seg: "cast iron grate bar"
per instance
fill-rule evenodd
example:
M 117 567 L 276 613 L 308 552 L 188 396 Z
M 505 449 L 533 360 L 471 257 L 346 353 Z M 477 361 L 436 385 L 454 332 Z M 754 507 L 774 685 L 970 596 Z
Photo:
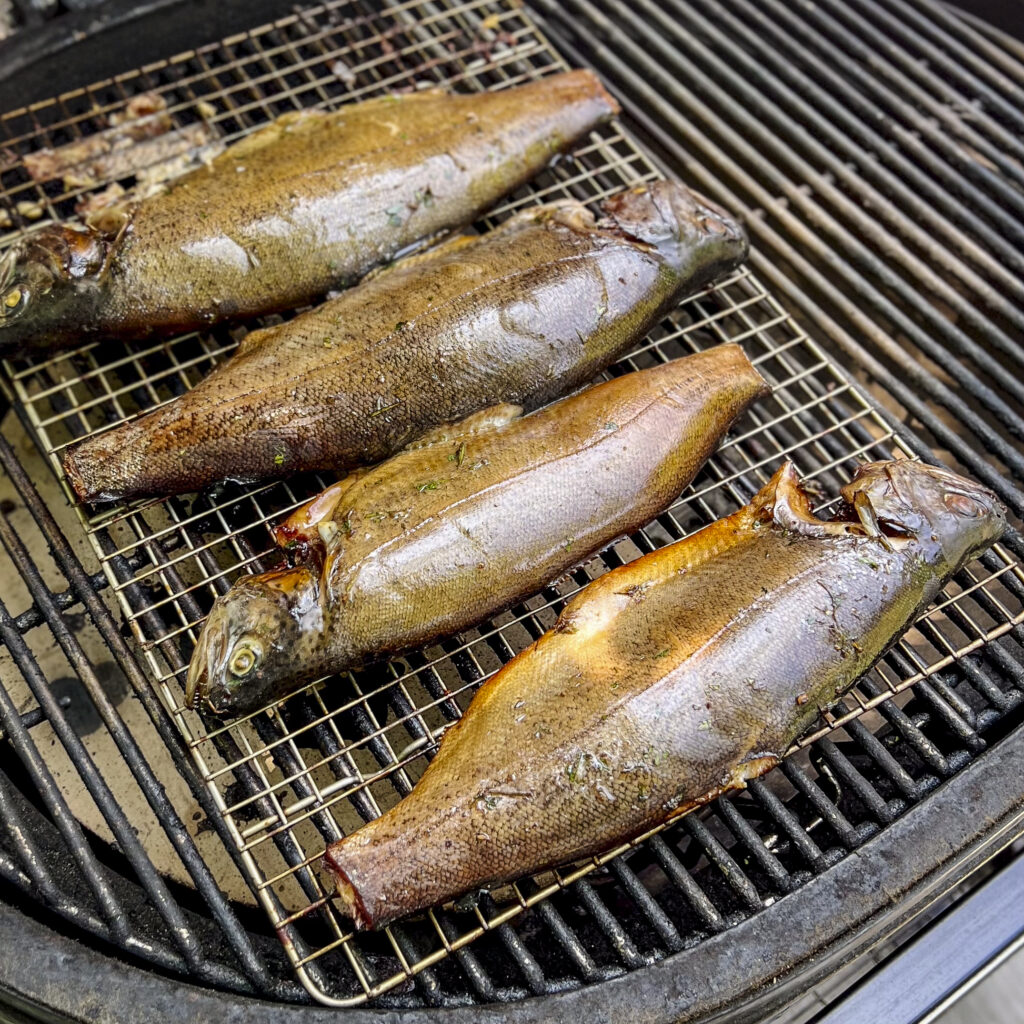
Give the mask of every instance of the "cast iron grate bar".
M 564 49 L 587 56 L 624 88 L 628 113 L 700 187 L 734 208 L 748 209 L 752 236 L 766 249 L 752 254 L 752 265 L 795 302 L 888 393 L 914 415 L 938 447 L 947 448 L 970 471 L 998 490 L 1017 511 L 1024 509 L 1024 494 L 1010 476 L 978 453 L 987 450 L 1020 477 L 1020 412 L 996 393 L 1014 373 L 982 374 L 951 352 L 939 352 L 953 380 L 972 383 L 973 402 L 924 367 L 906 340 L 932 342 L 915 329 L 896 339 L 918 316 L 932 317 L 958 285 L 953 280 L 938 293 L 900 288 L 908 308 L 881 292 L 871 279 L 880 267 L 889 272 L 889 254 L 898 239 L 860 238 L 857 223 L 844 224 L 849 207 L 818 191 L 822 180 L 805 152 L 789 180 L 744 141 L 731 92 L 694 66 L 684 76 L 650 59 L 650 53 L 672 54 L 676 67 L 683 58 L 646 19 L 622 18 L 622 4 L 571 1 L 566 7 L 539 0 L 537 6 L 552 19 Z M 689 26 L 714 22 L 730 15 L 757 30 L 736 37 L 761 64 L 766 39 L 801 74 L 828 87 L 805 94 L 827 120 L 838 103 L 866 129 L 886 134 L 886 162 L 909 183 L 908 164 L 949 187 L 951 195 L 1018 250 L 1021 239 L 1012 209 L 1024 196 L 963 143 L 938 130 L 878 76 L 883 58 L 845 25 L 837 25 L 821 5 L 798 12 L 774 0 L 756 6 L 747 0 L 731 0 L 723 5 L 673 2 L 676 21 Z M 790 110 L 791 94 L 768 90 L 783 121 L 771 137 L 784 148 L 795 148 L 803 133 L 800 112 Z M 985 329 L 975 309 L 972 340 L 983 347 L 997 344 L 1001 321 Z M 891 220 L 901 213 L 883 189 L 870 195 L 871 208 Z M 895 248 L 915 274 L 927 273 L 929 256 Z M 876 161 L 862 156 L 855 164 L 862 179 L 871 181 Z M 825 266 L 842 275 L 844 288 L 820 270 Z M 714 40 L 702 35 L 706 52 L 715 50 Z M 966 96 L 958 110 L 974 109 Z M 974 175 L 981 185 L 975 188 L 964 174 Z M 821 231 L 837 233 L 834 245 Z M 687 86 L 700 82 L 699 97 Z M 849 261 L 859 252 L 859 265 Z
M 671 4 L 726 60 L 702 51 L 645 3 L 650 20 L 628 19 L 636 40 L 624 35 L 619 3 L 540 2 L 576 63 L 593 63 L 632 98 L 651 97 L 650 116 L 635 120 L 684 165 L 686 178 L 749 216 L 756 247 L 751 265 L 685 303 L 610 373 L 628 372 L 727 340 L 739 341 L 773 385 L 773 396 L 747 416 L 680 500 L 648 526 L 493 622 L 382 668 L 320 682 L 266 712 L 229 724 L 208 721 L 181 705 L 187 659 L 209 605 L 241 572 L 269 568 L 276 556 L 267 527 L 328 482 L 315 475 L 254 487 L 224 485 L 199 496 L 137 502 L 95 512 L 79 510 L 108 587 L 139 643 L 150 678 L 150 717 L 180 734 L 207 800 L 303 986 L 319 1002 L 450 1005 L 517 998 L 599 981 L 640 967 L 747 917 L 854 849 L 961 766 L 986 743 L 982 732 L 1020 704 L 1024 575 L 1008 543 L 965 569 L 913 630 L 776 771 L 737 796 L 590 862 L 540 876 L 376 934 L 354 936 L 336 912 L 317 864 L 325 842 L 379 813 L 411 788 L 442 735 L 483 680 L 552 624 L 563 603 L 592 577 L 693 531 L 746 501 L 785 456 L 830 494 L 866 459 L 929 454 L 808 337 L 761 281 L 770 279 L 878 380 L 969 468 L 1014 502 L 1022 495 L 1016 484 L 947 425 L 929 399 L 953 413 L 1023 480 L 1024 464 L 1008 440 L 1024 430 L 1009 403 L 1019 385 L 997 373 L 986 343 L 1013 360 L 1021 290 L 1013 275 L 1015 187 L 1000 181 L 988 208 L 976 208 L 980 190 L 959 177 L 968 158 L 958 146 L 923 135 L 928 157 L 915 179 L 901 145 L 914 120 L 886 141 L 885 164 L 855 174 L 791 121 L 796 112 L 838 146 L 834 96 L 847 88 L 802 59 L 781 65 L 750 32 L 723 35 L 695 2 Z M 566 66 L 526 11 L 513 2 L 402 2 L 383 10 L 340 0 L 0 119 L 6 147 L 16 155 L 85 138 L 140 91 L 160 93 L 176 130 L 200 123 L 220 142 L 228 142 L 290 109 L 331 105 L 422 83 L 498 89 Z M 67 443 L 173 399 L 234 350 L 241 332 L 220 329 L 132 347 L 107 342 L 5 366 L 5 383 L 27 428 L 55 467 Z M 658 168 L 616 123 L 593 135 L 478 225 L 488 227 L 522 205 L 566 195 L 593 202 L 614 190 L 658 177 Z M 34 181 L 16 158 L 0 168 L 0 204 L 13 225 L 0 245 L 46 219 L 69 215 L 90 188 L 64 180 Z M 919 227 L 922 203 L 886 209 L 884 223 L 898 241 L 891 263 L 871 250 L 887 240 L 859 208 L 919 189 L 934 209 Z M 888 337 L 897 325 L 969 388 L 976 411 Z M 834 266 L 879 322 L 835 301 L 835 290 L 779 232 L 786 229 L 823 265 Z M 844 106 L 848 137 L 896 131 L 864 113 L 889 96 L 879 84 Z M 787 274 L 803 270 L 822 302 L 866 332 L 910 387 L 854 340 Z M 960 322 L 937 317 L 929 299 L 948 275 L 975 289 L 971 300 L 951 295 Z M 979 147 L 996 147 L 1006 129 L 986 120 L 963 128 Z M 745 168 L 755 153 L 737 129 L 777 156 L 774 167 Z M 763 104 L 731 69 L 743 67 L 776 104 Z M 728 0 L 729 18 L 754 23 L 745 0 Z M 66 552 L 61 568 L 77 572 L 77 595 L 90 585 Z M 29 878 L 28 868 L 0 862 L 5 877 Z M 700 100 L 673 76 L 684 75 L 703 84 Z M 968 244 L 960 232 L 976 220 L 985 228 Z M 222 924 L 244 962 L 230 916 Z M 681 160 L 680 138 L 698 154 Z
M 48 622 L 51 636 L 59 641 L 80 679 L 87 682 L 91 703 L 108 722 L 106 728 L 124 734 L 125 727 L 106 695 L 98 690 L 94 670 L 59 613 L 79 600 L 83 604 L 143 704 L 213 827 L 227 840 L 226 832 L 164 708 L 160 705 L 138 663 L 122 639 L 118 627 L 97 594 L 107 583 L 97 586 L 95 576 L 88 576 L 6 440 L 0 440 L 0 461 L 39 528 L 70 588 L 55 595 L 45 590 L 39 570 L 4 513 L 0 525 L 3 544 L 38 603 L 13 621 L 17 629 L 28 614 Z M 271 978 L 240 922 L 208 877 L 199 884 L 205 902 L 239 964 L 244 975 L 213 961 L 204 965 L 201 973 L 225 987 L 243 991 L 252 989 L 292 999 L 301 989 Z M 23 861 L 31 865 L 31 881 L 47 904 L 77 927 L 85 927 L 106 941 L 115 941 L 106 924 L 59 890 L 45 870 L 44 843 L 32 840 L 32 831 L 21 826 L 14 805 L 8 800 L 2 812 L 12 834 L 20 837 L 18 847 Z M 160 789 L 152 810 L 177 848 L 180 859 L 194 874 L 209 876 L 209 871 L 173 809 L 168 807 Z M 183 960 L 160 939 L 154 939 L 147 925 L 124 941 L 125 950 L 168 968 L 184 969 Z M 26 728 L 53 721 L 58 707 L 62 713 L 58 728 L 65 735 L 69 730 L 62 714 L 74 703 L 69 696 L 49 700 L 47 709 L 36 707 L 19 716 Z M 45 794 L 53 789 L 53 778 L 25 737 L 15 744 L 39 791 Z M 3 632 L 0 638 L 10 649 L 23 678 L 39 677 L 39 667 L 28 645 Z M 141 756 L 128 750 L 122 752 L 124 770 L 138 777 Z M 87 861 L 84 871 L 97 885 L 101 870 Z M 118 912 L 118 929 L 124 929 L 133 916 Z M 14 868 L 6 876 L 25 888 Z M 102 887 L 102 901 L 109 901 L 109 886 Z M 70 844 L 77 863 L 81 848 Z

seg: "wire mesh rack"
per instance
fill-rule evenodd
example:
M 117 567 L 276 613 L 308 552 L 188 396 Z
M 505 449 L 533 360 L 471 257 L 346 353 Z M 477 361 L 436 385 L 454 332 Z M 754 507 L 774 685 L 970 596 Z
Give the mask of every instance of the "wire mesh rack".
M 318 864 L 325 845 L 387 809 L 412 788 L 446 728 L 459 718 L 480 683 L 552 625 L 571 594 L 610 568 L 678 539 L 740 506 L 789 457 L 819 496 L 823 510 L 861 461 L 911 455 L 864 395 L 799 327 L 747 268 L 686 301 L 608 374 L 630 372 L 726 341 L 739 342 L 773 387 L 772 395 L 745 416 L 691 486 L 657 519 L 490 623 L 403 658 L 323 681 L 257 714 L 225 724 L 205 718 L 183 705 L 183 684 L 189 656 L 211 602 L 245 572 L 272 569 L 281 558 L 269 527 L 331 481 L 318 473 L 253 487 L 224 483 L 199 495 L 79 510 L 83 526 L 150 669 L 154 686 L 185 741 L 240 854 L 244 871 L 310 996 L 331 1005 L 353 1005 L 409 985 L 455 957 L 486 1000 L 490 983 L 475 965 L 473 944 L 499 941 L 528 963 L 523 934 L 507 926 L 528 908 L 539 906 L 547 928 L 564 928 L 551 900 L 600 868 L 617 870 L 660 934 L 662 952 L 690 940 L 658 910 L 655 882 L 627 872 L 624 861 L 641 849 L 671 874 L 665 843 L 654 833 L 586 862 L 459 902 L 378 934 L 355 935 L 332 903 L 330 883 Z M 4 117 L 0 181 L 0 223 L 10 222 L 3 246 L 36 224 L 69 216 L 88 194 L 111 183 L 31 176 L 22 158 L 28 153 L 73 145 L 101 133 L 132 97 L 148 91 L 163 97 L 173 133 L 201 122 L 219 142 L 228 142 L 292 109 L 349 102 L 384 91 L 440 84 L 466 90 L 501 88 L 566 67 L 518 2 L 481 0 L 459 4 L 411 2 L 378 11 L 344 1 L 310 9 L 277 23 Z M 245 330 L 225 327 L 136 346 L 103 340 L 45 358 L 4 362 L 5 385 L 58 474 L 60 453 L 69 443 L 175 398 L 234 350 Z M 899 705 L 917 685 L 1024 622 L 1022 566 L 998 547 L 965 569 L 893 651 L 799 745 L 833 737 L 884 702 Z M 590 202 L 659 175 L 652 161 L 614 123 L 599 130 L 477 225 L 485 230 L 525 205 L 566 196 Z M 771 900 L 737 872 L 735 885 L 749 912 Z M 715 918 L 696 891 L 682 885 L 704 926 Z M 761 797 L 787 793 L 783 773 L 775 771 Z M 601 977 L 601 969 L 570 944 L 585 976 Z M 622 949 L 640 964 L 658 954 L 633 948 L 623 932 Z M 610 917 L 599 900 L 590 899 L 590 912 Z

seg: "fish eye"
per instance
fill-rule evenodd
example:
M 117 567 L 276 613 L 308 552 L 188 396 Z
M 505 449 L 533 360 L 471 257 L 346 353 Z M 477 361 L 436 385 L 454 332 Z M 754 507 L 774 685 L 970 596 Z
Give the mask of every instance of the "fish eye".
M 981 517 L 984 512 L 983 506 L 972 498 L 956 492 L 950 492 L 944 495 L 943 502 L 948 510 L 961 517 L 972 519 Z
M 261 663 L 263 656 L 263 649 L 258 640 L 248 638 L 239 642 L 233 651 L 228 667 L 232 675 L 237 678 L 243 678 L 252 673 Z
M 12 317 L 22 311 L 28 302 L 29 294 L 27 290 L 19 286 L 14 286 L 7 290 L 0 300 L 0 320 L 7 317 Z

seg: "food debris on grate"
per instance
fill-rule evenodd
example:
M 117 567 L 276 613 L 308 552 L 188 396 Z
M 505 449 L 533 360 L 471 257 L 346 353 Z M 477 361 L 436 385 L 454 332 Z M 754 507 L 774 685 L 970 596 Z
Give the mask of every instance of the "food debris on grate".
M 439 970 L 454 952 L 483 1000 L 493 997 L 493 984 L 474 964 L 474 946 L 496 937 L 510 947 L 530 936 L 507 928 L 526 908 L 541 904 L 545 926 L 566 933 L 561 896 L 567 889 L 622 942 L 615 964 L 569 942 L 563 949 L 583 977 L 592 981 L 683 947 L 685 934 L 709 933 L 730 921 L 694 883 L 687 902 L 662 884 L 687 869 L 676 851 L 689 840 L 722 870 L 708 885 L 717 902 L 747 915 L 774 898 L 780 879 L 801 875 L 790 859 L 784 868 L 770 841 L 748 844 L 752 883 L 708 825 L 705 811 L 584 864 L 550 872 L 377 933 L 355 935 L 331 902 L 332 885 L 318 865 L 325 845 L 391 806 L 412 788 L 446 727 L 456 721 L 480 683 L 552 625 L 568 597 L 608 569 L 683 537 L 747 501 L 787 457 L 810 485 L 835 494 L 861 461 L 911 456 L 862 394 L 802 330 L 747 268 L 684 303 L 609 374 L 622 374 L 728 341 L 739 342 L 774 390 L 742 419 L 686 492 L 650 525 L 493 621 L 410 656 L 314 684 L 281 704 L 230 724 L 214 723 L 183 706 L 184 673 L 200 627 L 215 597 L 244 572 L 269 570 L 281 559 L 269 527 L 331 482 L 318 473 L 251 487 L 225 483 L 198 495 L 81 511 L 82 522 L 123 612 L 146 655 L 156 688 L 184 738 L 242 856 L 243 865 L 304 986 L 315 999 L 333 1005 L 352 1005 L 407 986 L 414 975 Z M 0 168 L 1 245 L 36 224 L 69 216 L 91 193 L 77 181 L 29 175 L 23 158 L 45 146 L 56 151 L 107 130 L 132 97 L 148 91 L 162 97 L 176 138 L 202 123 L 224 144 L 288 111 L 311 106 L 331 107 L 389 90 L 444 85 L 465 90 L 507 87 L 567 67 L 516 2 L 402 3 L 377 13 L 358 3 L 332 3 L 2 120 L 7 161 Z M 102 341 L 42 359 L 5 362 L 6 384 L 58 474 L 60 453 L 70 442 L 181 395 L 236 347 L 245 330 L 226 328 L 135 345 Z M 1024 581 L 1024 572 L 1000 546 L 958 575 L 943 597 L 798 748 L 826 736 L 838 741 L 883 708 L 895 716 L 918 684 L 1024 621 L 1024 606 L 1003 577 Z M 523 206 L 566 196 L 591 203 L 660 174 L 615 122 L 601 129 L 490 214 L 478 227 L 489 228 Z M 620 882 L 655 928 L 657 946 L 638 948 L 601 901 L 606 871 Z M 785 766 L 752 788 L 761 801 L 789 799 L 802 776 Z M 751 826 L 726 800 L 723 818 L 740 838 Z M 820 791 L 845 783 L 825 764 L 818 764 Z M 116 185 L 131 189 L 146 172 L 137 167 Z M 800 823 L 812 837 L 825 818 Z M 814 840 L 800 849 L 814 861 Z M 518 964 L 535 962 L 520 948 Z

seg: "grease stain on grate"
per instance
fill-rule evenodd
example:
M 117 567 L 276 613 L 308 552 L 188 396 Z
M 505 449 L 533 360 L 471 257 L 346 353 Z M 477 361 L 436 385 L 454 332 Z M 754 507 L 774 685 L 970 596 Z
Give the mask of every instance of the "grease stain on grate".
M 545 874 L 372 935 L 353 935 L 334 907 L 318 862 L 325 844 L 387 809 L 412 788 L 444 730 L 460 716 L 480 683 L 552 625 L 566 599 L 608 569 L 686 535 L 746 502 L 785 456 L 823 496 L 835 494 L 861 461 L 910 455 L 861 392 L 803 331 L 748 269 L 685 302 L 609 374 L 625 373 L 725 341 L 739 341 L 774 389 L 742 420 L 691 486 L 656 520 L 494 621 L 403 659 L 325 680 L 257 715 L 223 725 L 182 707 L 184 675 L 194 641 L 213 600 L 243 572 L 267 570 L 280 560 L 268 527 L 331 481 L 315 473 L 254 487 L 226 483 L 201 494 L 79 512 L 84 527 L 151 670 L 155 687 L 187 743 L 239 849 L 248 878 L 308 993 L 323 1003 L 349 1006 L 394 990 L 400 1000 L 415 976 L 440 985 L 453 954 L 478 1000 L 556 989 L 568 975 L 590 982 L 654 960 L 754 912 L 829 862 L 829 850 L 852 847 L 867 832 L 850 825 L 851 762 L 828 757 L 829 743 L 866 742 L 884 726 L 904 736 L 920 724 L 902 711 L 920 682 L 941 689 L 943 670 L 1024 622 L 1021 568 L 1002 547 L 965 570 L 913 629 L 798 748 L 793 759 L 745 794 L 585 863 Z M 107 116 L 143 90 L 160 92 L 176 129 L 204 118 L 227 143 L 289 110 L 354 101 L 386 90 L 442 84 L 468 90 L 506 87 L 566 66 L 515 0 L 454 4 L 407 2 L 376 13 L 357 3 L 328 4 L 2 119 L 6 157 L 0 164 L 0 203 L 13 224 L 0 246 L 36 223 L 69 215 L 85 189 L 30 178 L 18 157 L 42 146 L 64 146 L 103 129 Z M 59 475 L 59 454 L 68 443 L 174 399 L 233 351 L 245 330 L 224 328 L 133 346 L 103 341 L 49 357 L 5 363 L 6 385 Z M 565 196 L 595 202 L 613 191 L 658 177 L 657 168 L 614 123 L 598 131 L 478 224 L 484 230 L 524 205 Z M 519 967 L 495 985 L 475 955 L 496 937 Z M 985 700 L 951 692 L 943 696 L 954 718 L 974 726 Z M 580 914 L 597 919 L 607 948 L 579 940 Z M 914 786 L 907 767 L 890 755 L 886 765 L 897 789 Z M 914 747 L 935 773 L 951 770 L 936 747 Z M 559 939 L 549 949 L 527 948 L 540 931 Z M 798 820 L 784 810 L 801 799 L 812 809 Z M 24 221 L 28 203 L 43 213 L 43 221 Z M 612 879 L 633 902 L 607 894 Z M 778 832 L 755 833 L 773 815 Z

